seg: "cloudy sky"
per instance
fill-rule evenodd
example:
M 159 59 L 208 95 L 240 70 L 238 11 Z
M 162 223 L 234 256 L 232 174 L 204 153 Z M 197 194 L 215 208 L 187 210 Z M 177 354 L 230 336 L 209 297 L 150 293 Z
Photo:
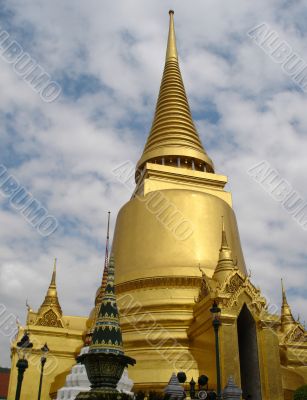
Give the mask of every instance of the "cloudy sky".
M 202 0 L 189 2 L 157 0 L 135 1 L 75 0 L 44 2 L 29 0 L 0 1 L 0 27 L 34 60 L 61 86 L 61 95 L 52 102 L 46 102 L 14 69 L 0 49 L 0 119 L 1 128 L 0 161 L 14 178 L 59 221 L 59 228 L 50 237 L 42 237 L 10 203 L 0 190 L 0 301 L 6 308 L 6 314 L 17 315 L 22 323 L 26 316 L 25 300 L 36 310 L 43 300 L 50 278 L 54 256 L 58 258 L 58 291 L 64 314 L 86 315 L 92 307 L 94 294 L 101 278 L 103 264 L 107 211 L 112 211 L 112 231 L 118 210 L 129 199 L 130 191 L 115 179 L 112 169 L 128 160 L 134 164 L 140 156 L 150 127 L 163 69 L 168 26 L 168 9 L 174 9 L 181 70 L 195 121 L 207 151 L 215 163 L 217 172 L 228 176 L 247 266 L 252 272 L 252 280 L 271 302 L 280 306 L 280 277 L 284 278 L 294 315 L 307 320 L 306 268 L 307 252 L 306 248 L 307 232 L 271 194 L 248 174 L 248 169 L 264 160 L 284 178 L 302 199 L 307 199 L 306 177 L 307 173 L 307 95 L 272 57 L 259 47 L 246 33 L 263 22 L 291 47 L 291 51 L 307 61 L 306 8 L 303 1 L 290 1 Z M 9 365 L 9 340 L 0 332 L 0 366 Z

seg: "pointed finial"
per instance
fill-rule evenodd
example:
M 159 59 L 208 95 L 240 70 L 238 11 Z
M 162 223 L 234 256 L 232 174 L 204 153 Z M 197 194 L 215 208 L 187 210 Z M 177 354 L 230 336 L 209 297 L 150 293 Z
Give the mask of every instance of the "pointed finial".
M 284 289 L 283 279 L 281 279 L 282 295 L 281 317 L 281 325 L 283 330 L 287 329 L 295 325 L 295 321 L 292 314 L 291 309 L 287 301 L 285 287 Z
M 28 311 L 28 312 L 32 312 L 33 311 L 31 307 L 28 302 L 28 297 L 26 300 L 26 307 Z
M 110 216 L 111 212 L 109 211 L 108 212 L 107 232 L 106 239 L 105 255 L 104 270 L 104 274 L 107 273 L 108 266 L 109 260 L 109 239 L 110 221 Z
M 51 282 L 50 286 L 56 286 L 56 272 L 57 258 L 54 258 L 54 264 L 52 276 Z
M 172 10 L 169 11 L 170 18 L 169 31 L 167 48 L 166 55 L 166 61 L 170 60 L 171 59 L 176 59 L 177 61 L 178 57 L 176 43 L 176 39 L 174 25 L 174 11 Z
M 95 301 L 95 305 L 94 312 L 89 331 L 92 334 L 95 327 L 96 321 L 98 317 L 103 297 L 107 284 L 108 271 L 109 255 L 109 240 L 110 222 L 110 218 L 111 212 L 109 211 L 108 210 L 107 225 L 106 239 L 105 252 L 104 267 L 102 279 L 101 284 L 96 293 Z M 91 339 L 89 339 L 89 344 L 91 341 Z
M 224 222 L 224 218 L 222 215 L 222 232 L 221 245 L 219 253 L 219 257 L 217 265 L 213 275 L 213 278 L 221 283 L 225 280 L 229 273 L 236 269 L 233 258 L 232 251 L 228 244 L 226 234 Z
M 222 221 L 222 233 L 221 246 L 220 251 L 223 250 L 230 250 L 230 248 L 227 241 L 227 238 L 225 229 L 224 216 L 221 217 Z
M 283 303 L 286 303 L 287 305 L 287 302 L 285 290 L 283 282 L 283 278 L 281 278 L 281 283 L 282 293 L 282 297 Z
M 224 221 L 224 217 L 222 215 L 221 219 L 222 217 L 222 234 L 221 249 L 226 248 L 228 248 L 228 246 L 226 234 Z
M 108 217 L 107 232 L 107 239 L 109 239 L 109 234 L 110 220 L 110 216 L 111 212 L 109 210 L 108 212 Z
M 109 210 L 108 212 L 108 216 L 107 229 L 106 240 L 105 253 L 104 268 L 103 275 L 102 279 L 101 286 L 98 290 L 98 295 L 96 298 L 96 303 L 99 302 L 101 303 L 102 297 L 106 286 L 107 280 L 108 269 L 109 257 L 109 238 L 110 220 L 110 216 L 111 212 Z
M 286 295 L 286 291 L 284 285 L 283 280 L 281 277 L 281 281 L 282 295 L 282 306 L 285 306 L 289 307 Z

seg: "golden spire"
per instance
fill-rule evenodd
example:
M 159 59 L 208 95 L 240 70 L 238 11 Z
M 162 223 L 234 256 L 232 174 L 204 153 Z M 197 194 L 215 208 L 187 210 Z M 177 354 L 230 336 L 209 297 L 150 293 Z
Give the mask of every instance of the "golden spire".
M 62 311 L 59 302 L 57 294 L 56 281 L 56 264 L 57 260 L 55 257 L 54 262 L 54 264 L 52 276 L 51 281 L 46 294 L 44 301 L 41 306 L 39 310 L 40 314 L 45 312 L 47 309 L 51 309 L 55 310 L 61 315 L 62 315 Z
M 223 249 L 227 249 L 231 250 L 230 249 L 227 242 L 226 234 L 225 229 L 224 218 L 222 215 L 221 219 L 222 217 L 222 237 L 221 246 L 221 250 Z
M 137 165 L 137 169 L 142 168 L 146 162 L 151 162 L 169 165 L 180 166 L 203 171 L 214 172 L 213 163 L 206 153 L 202 145 L 194 124 L 192 118 L 179 67 L 173 16 L 174 12 L 170 11 L 170 21 L 165 64 L 161 85 L 154 118 L 150 133 L 145 146 L 143 154 Z
M 290 328 L 296 324 L 292 314 L 291 309 L 287 301 L 285 289 L 283 284 L 283 280 L 281 278 L 282 296 L 281 316 L 281 325 L 283 330 Z
M 56 287 L 56 266 L 57 258 L 55 258 L 54 261 L 54 266 L 53 270 L 52 277 L 51 281 L 50 286 Z
M 224 219 L 222 216 L 222 228 L 221 247 L 219 253 L 219 258 L 215 271 L 213 275 L 213 278 L 221 283 L 223 282 L 229 273 L 233 271 L 236 267 L 233 260 L 232 251 L 228 244 L 226 234 L 224 223 Z
M 178 56 L 176 44 L 175 30 L 174 27 L 174 16 L 173 18 L 174 12 L 175 11 L 171 10 L 169 11 L 170 19 L 169 30 L 167 47 L 166 56 L 166 62 L 171 60 L 173 59 L 178 60 Z

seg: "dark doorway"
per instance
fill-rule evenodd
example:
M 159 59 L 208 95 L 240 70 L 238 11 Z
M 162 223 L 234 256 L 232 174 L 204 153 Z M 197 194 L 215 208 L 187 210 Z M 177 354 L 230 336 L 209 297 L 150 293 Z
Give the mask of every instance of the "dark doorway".
M 259 368 L 256 327 L 255 322 L 250 312 L 245 304 L 244 305 L 237 320 L 238 339 L 239 347 L 240 370 L 241 376 L 241 386 L 243 393 L 243 398 L 247 400 L 261 400 L 261 386 Z

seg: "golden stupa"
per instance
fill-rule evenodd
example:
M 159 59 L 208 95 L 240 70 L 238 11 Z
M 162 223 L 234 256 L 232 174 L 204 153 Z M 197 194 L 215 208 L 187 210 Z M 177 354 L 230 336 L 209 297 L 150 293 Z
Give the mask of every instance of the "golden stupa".
M 205 151 L 193 122 L 179 67 L 174 26 L 174 13 L 170 10 L 170 24 L 164 71 L 152 127 L 136 170 L 136 188 L 131 199 L 119 212 L 116 224 L 113 246 L 116 268 L 116 285 L 125 351 L 138 361 L 129 374 L 135 383 L 134 389 L 148 390 L 165 387 L 173 372 L 185 371 L 189 380 L 205 373 L 209 378 L 211 388 L 216 388 L 216 373 L 214 335 L 210 310 L 215 299 L 221 308 L 220 353 L 222 388 L 231 375 L 243 391 L 243 395 L 256 399 L 276 400 L 290 398 L 294 389 L 307 381 L 307 349 L 306 334 L 302 325 L 294 320 L 284 294 L 281 317 L 269 314 L 269 306 L 259 290 L 251 282 L 247 274 L 230 193 L 224 190 L 227 180 L 225 176 L 216 174 L 213 163 Z
M 193 122 L 179 67 L 174 26 L 174 13 L 170 10 L 170 23 L 165 65 L 152 127 L 135 172 L 136 186 L 131 198 L 121 209 L 117 218 L 112 249 L 115 265 L 116 289 L 125 353 L 137 360 L 128 375 L 134 382 L 134 390 L 161 390 L 166 386 L 173 372 L 185 371 L 188 381 L 205 373 L 209 378 L 209 387 L 216 390 L 216 370 L 214 334 L 210 309 L 215 299 L 221 309 L 220 343 L 219 341 L 222 388 L 231 375 L 242 389 L 244 397 L 267 400 L 289 400 L 297 387 L 307 382 L 307 337 L 304 327 L 294 319 L 282 285 L 282 306 L 280 315 L 271 313 L 269 304 L 247 274 L 230 193 L 224 189 L 228 179 L 224 176 L 216 174 L 213 163 L 205 151 Z M 56 398 L 56 392 L 63 384 L 84 341 L 88 340 L 102 298 L 103 282 L 96 295 L 95 304 L 89 318 L 63 316 L 57 298 L 54 275 L 45 301 L 37 313 L 28 310 L 27 330 L 42 344 L 48 339 L 49 349 L 55 348 L 53 355 L 59 362 L 55 371 L 50 373 L 44 384 L 45 398 Z M 29 378 L 37 379 L 37 369 L 29 369 L 24 391 L 31 399 L 31 386 Z M 9 399 L 13 399 L 16 376 L 14 371 L 11 380 Z M 16 358 L 16 340 L 12 346 L 12 365 L 15 372 Z
M 178 357 L 176 368 L 186 370 L 185 363 L 189 364 L 191 377 L 197 377 L 199 373 L 198 361 L 204 357 L 208 359 L 208 355 L 196 355 L 201 351 L 189 343 L 191 337 L 189 333 L 193 326 L 195 304 L 202 281 L 202 271 L 208 279 L 212 277 L 217 265 L 221 240 L 221 217 L 223 216 L 229 243 L 232 249 L 238 270 L 245 277 L 246 270 L 230 193 L 223 190 L 228 178 L 214 173 L 214 166 L 203 147 L 192 118 L 180 71 L 176 46 L 173 15 L 171 10 L 169 33 L 165 65 L 153 123 L 143 154 L 137 165 L 136 188 L 132 198 L 119 212 L 114 235 L 113 248 L 115 259 L 118 302 L 123 320 L 122 326 L 125 346 L 138 361 L 132 373 L 135 381 L 139 386 L 150 385 L 154 381 L 163 387 L 175 369 L 171 362 L 161 363 L 161 353 L 167 359 Z M 150 327 L 154 324 L 162 328 L 160 334 Z M 160 352 L 156 351 L 155 346 L 162 341 Z M 210 367 L 210 373 L 214 376 L 214 361 Z M 206 345 L 203 351 L 212 350 Z M 213 337 L 210 332 L 210 347 Z M 136 305 L 141 305 L 139 312 Z

